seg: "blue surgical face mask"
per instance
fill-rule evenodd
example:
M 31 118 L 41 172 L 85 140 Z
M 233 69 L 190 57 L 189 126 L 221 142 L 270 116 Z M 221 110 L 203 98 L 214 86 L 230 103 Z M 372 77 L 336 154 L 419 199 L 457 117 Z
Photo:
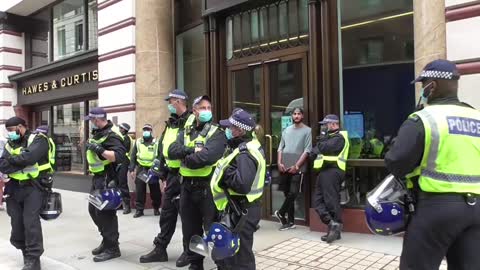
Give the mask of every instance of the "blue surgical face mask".
M 18 131 L 11 131 L 9 132 L 8 133 L 8 138 L 13 141 L 15 141 L 19 139 L 20 139 L 20 134 L 16 132 Z
M 176 114 L 176 108 L 172 105 L 174 104 L 168 104 L 168 109 L 171 114 Z
M 203 110 L 199 112 L 199 120 L 201 123 L 205 123 L 210 121 L 212 118 L 212 112 L 207 110 Z
M 227 140 L 230 140 L 234 138 L 232 131 L 230 128 L 227 128 L 225 131 L 225 133 Z
M 143 137 L 146 138 L 150 138 L 151 136 L 151 132 L 149 131 L 144 131 L 143 133 Z

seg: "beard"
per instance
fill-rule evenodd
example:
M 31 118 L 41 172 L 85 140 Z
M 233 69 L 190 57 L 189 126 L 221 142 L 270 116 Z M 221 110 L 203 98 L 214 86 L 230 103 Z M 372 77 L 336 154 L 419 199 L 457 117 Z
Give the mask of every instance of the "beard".
M 293 122 L 296 124 L 302 123 L 303 121 L 303 119 L 293 119 Z

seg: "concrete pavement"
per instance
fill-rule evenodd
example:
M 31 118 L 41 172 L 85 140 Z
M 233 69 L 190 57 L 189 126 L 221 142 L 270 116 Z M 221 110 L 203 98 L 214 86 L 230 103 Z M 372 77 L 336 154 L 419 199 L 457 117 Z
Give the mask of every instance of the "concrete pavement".
M 154 270 L 165 269 L 175 269 L 175 260 L 182 252 L 181 231 L 181 222 L 177 222 L 177 231 L 168 249 L 170 261 L 165 263 L 140 264 L 138 260 L 140 256 L 150 251 L 153 247 L 152 240 L 159 230 L 158 217 L 153 216 L 152 210 L 146 210 L 146 216 L 134 220 L 132 215 L 122 215 L 121 211 L 118 212 L 120 232 L 120 246 L 123 257 L 102 263 L 96 263 L 92 261 L 91 249 L 95 248 L 101 241 L 100 236 L 89 216 L 87 209 L 86 193 L 59 190 L 62 195 L 64 212 L 59 219 L 47 222 L 42 221 L 44 236 L 45 253 L 42 257 L 42 270 L 68 270 L 72 269 L 87 270 L 95 269 L 99 270 L 150 269 Z M 267 221 L 261 221 L 261 228 L 255 235 L 254 250 L 257 254 L 257 265 L 259 269 L 330 269 L 318 267 L 330 265 L 331 269 L 361 269 L 341 267 L 349 265 L 347 260 L 361 252 L 368 252 L 386 264 L 384 269 L 395 269 L 397 258 L 401 251 L 401 238 L 346 233 L 342 234 L 342 240 L 335 242 L 333 246 L 325 244 L 320 241 L 321 233 L 311 232 L 308 227 L 298 226 L 296 229 L 282 232 L 278 231 L 279 224 Z M 21 269 L 22 265 L 22 254 L 9 244 L 10 227 L 9 218 L 5 211 L 0 211 L 0 270 Z M 215 265 L 208 258 L 205 262 L 206 269 L 214 269 Z M 378 262 L 377 267 L 382 263 Z

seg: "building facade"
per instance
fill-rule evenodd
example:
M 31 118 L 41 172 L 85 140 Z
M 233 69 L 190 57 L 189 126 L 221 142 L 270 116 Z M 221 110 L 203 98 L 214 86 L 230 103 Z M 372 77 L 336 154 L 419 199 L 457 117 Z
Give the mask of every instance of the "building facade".
M 460 85 L 460 98 L 478 108 L 480 97 L 476 88 L 480 83 L 480 49 L 475 45 L 479 35 L 472 35 L 480 25 L 480 4 L 476 1 L 446 0 L 419 1 L 409 0 L 254 0 L 82 0 L 4 0 L 0 5 L 0 106 L 0 123 L 15 114 L 25 117 L 32 128 L 47 123 L 60 150 L 57 159 L 59 171 L 86 174 L 83 145 L 89 133 L 88 124 L 81 119 L 92 106 L 104 106 L 115 123 L 128 122 L 132 127 L 132 133 L 139 133 L 143 123 L 152 123 L 158 136 L 168 115 L 163 99 L 172 88 L 183 88 L 192 97 L 207 94 L 212 96 L 215 119 L 228 116 L 233 108 L 240 107 L 252 113 L 263 128 L 262 140 L 274 181 L 265 191 L 263 217 L 268 220 L 281 203 L 283 194 L 277 190 L 276 152 L 282 130 L 290 124 L 289 113 L 294 106 L 303 106 L 307 123 L 318 135 L 318 121 L 326 114 L 335 113 L 341 116 L 343 127 L 349 131 L 351 148 L 346 181 L 345 212 L 345 230 L 367 233 L 362 210 L 366 195 L 388 172 L 384 169 L 383 156 L 402 122 L 414 109 L 419 92 L 410 82 L 426 63 L 437 58 L 448 58 L 457 62 L 463 75 Z M 308 225 L 314 230 L 324 230 L 312 208 L 311 197 L 316 175 L 310 173 L 296 204 L 298 223 Z

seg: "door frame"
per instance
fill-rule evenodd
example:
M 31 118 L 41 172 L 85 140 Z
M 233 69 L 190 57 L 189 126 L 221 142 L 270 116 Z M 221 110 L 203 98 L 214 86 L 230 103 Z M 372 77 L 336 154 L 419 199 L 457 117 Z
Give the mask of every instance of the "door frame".
M 302 64 L 302 85 L 303 103 L 305 116 L 304 123 L 308 124 L 310 119 L 312 118 L 309 114 L 312 108 L 310 108 L 309 78 L 308 63 L 309 63 L 308 54 L 308 46 L 302 46 L 293 48 L 232 60 L 227 62 L 227 81 L 228 85 L 227 98 L 227 108 L 230 113 L 233 109 L 233 78 L 232 74 L 233 72 L 250 68 L 261 67 L 260 104 L 260 123 L 264 129 L 265 135 L 271 135 L 271 117 L 269 117 L 271 109 L 271 104 L 270 99 L 271 95 L 270 90 L 270 69 L 272 64 L 296 60 L 301 60 Z M 305 220 L 296 219 L 295 223 L 299 225 L 308 225 L 310 220 L 309 216 L 309 212 L 311 201 L 311 185 L 309 180 L 313 178 L 307 170 L 306 179 L 304 185 L 304 192 L 305 200 L 304 204 Z M 272 197 L 271 187 L 264 190 L 262 213 L 262 218 L 268 220 L 276 220 L 273 216 Z M 277 164 L 267 156 L 267 165 L 276 171 Z M 271 153 L 272 157 L 277 153 Z M 272 151 L 265 151 L 266 154 Z

